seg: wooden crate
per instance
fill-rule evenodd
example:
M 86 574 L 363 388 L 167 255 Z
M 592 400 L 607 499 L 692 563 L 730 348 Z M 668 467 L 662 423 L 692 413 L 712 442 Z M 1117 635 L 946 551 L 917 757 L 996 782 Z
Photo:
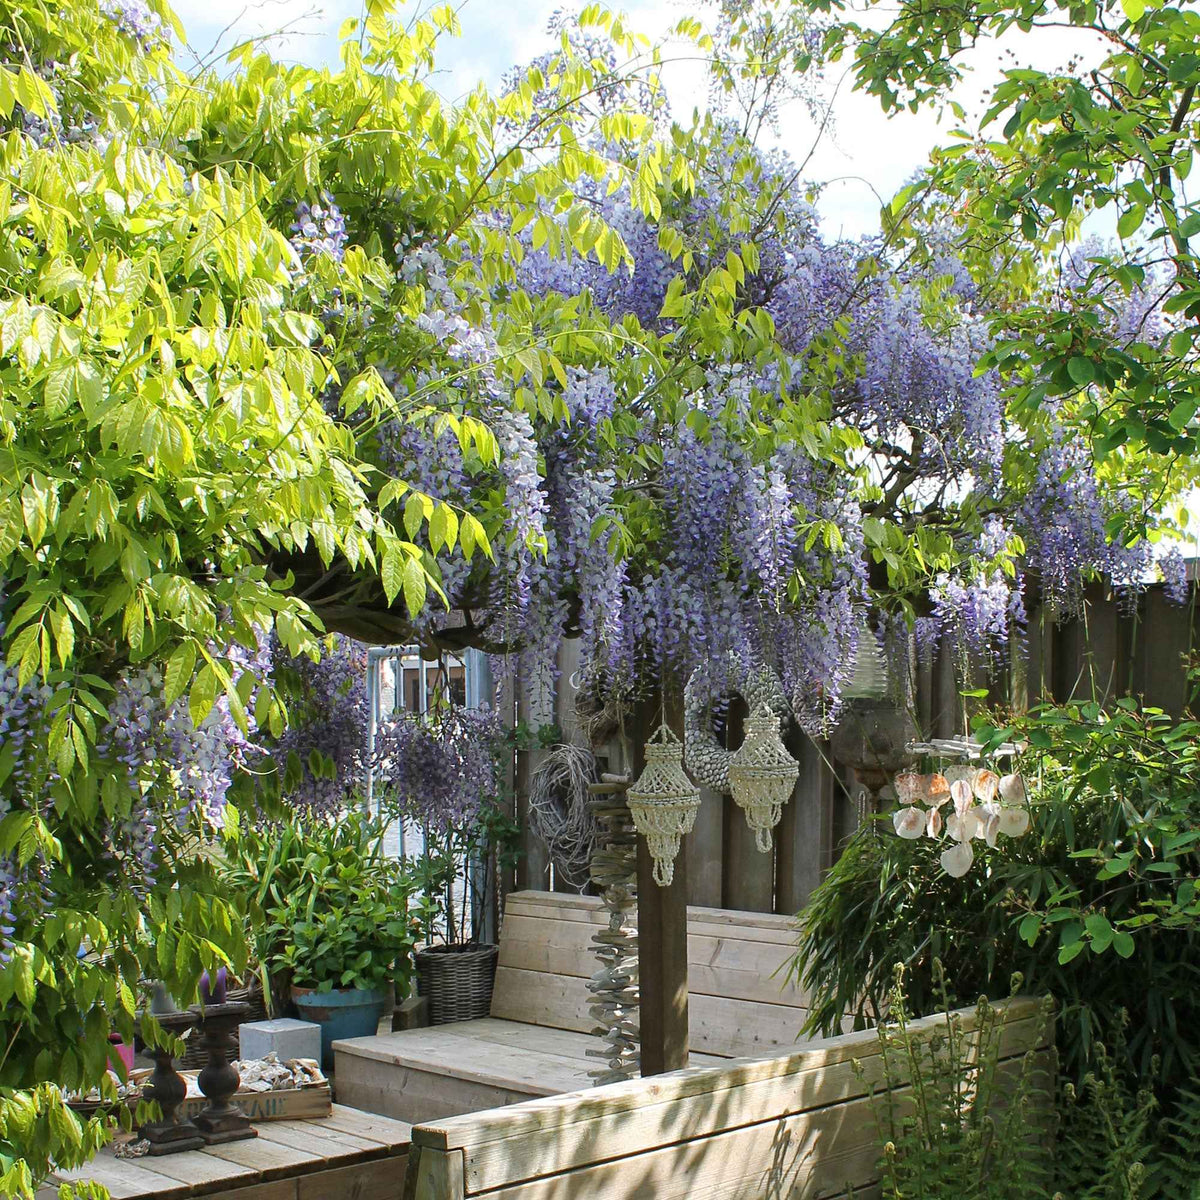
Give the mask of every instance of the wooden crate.
M 301 1088 L 283 1089 L 267 1092 L 241 1091 L 233 1097 L 252 1121 L 289 1120 L 305 1120 L 330 1116 L 332 1109 L 332 1094 L 329 1082 Z M 189 1095 L 178 1108 L 180 1118 L 191 1119 L 198 1115 L 209 1102 L 201 1095 Z M 89 1116 L 102 1107 L 96 1103 L 80 1103 L 71 1105 L 82 1116 Z M 189 1091 L 196 1091 L 197 1071 L 182 1071 L 181 1075 L 188 1081 Z M 133 1073 L 132 1079 L 142 1082 L 149 1078 L 150 1070 Z M 137 1101 L 132 1099 L 129 1106 L 136 1111 Z
M 327 1083 L 306 1088 L 288 1089 L 266 1092 L 240 1092 L 233 1097 L 253 1122 L 276 1120 L 303 1120 L 330 1116 L 332 1109 L 331 1087 Z M 207 1104 L 207 1100 L 201 1096 L 187 1098 L 178 1110 L 182 1118 L 191 1119 L 197 1116 Z

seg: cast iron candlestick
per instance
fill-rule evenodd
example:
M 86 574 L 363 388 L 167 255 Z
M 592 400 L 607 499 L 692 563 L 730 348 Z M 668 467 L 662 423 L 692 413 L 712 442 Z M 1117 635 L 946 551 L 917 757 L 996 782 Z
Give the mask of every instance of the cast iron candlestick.
M 257 1133 L 240 1107 L 230 1099 L 236 1093 L 240 1080 L 239 1073 L 230 1061 L 230 1035 L 249 1011 L 249 1004 L 244 1001 L 208 1005 L 198 1010 L 208 1061 L 199 1074 L 198 1082 L 201 1092 L 210 1100 L 207 1106 L 195 1119 L 194 1123 L 207 1144 L 215 1144 L 256 1137 Z
M 161 1120 L 142 1125 L 139 1129 L 139 1137 L 149 1142 L 148 1155 L 157 1156 L 203 1147 L 205 1143 L 197 1128 L 190 1120 L 180 1119 L 176 1111 L 186 1096 L 186 1083 L 174 1066 L 172 1052 L 167 1048 L 155 1047 L 152 1052 L 156 1065 L 143 1094 L 145 1099 L 157 1101 L 162 1111 Z M 193 1012 L 158 1013 L 158 1022 L 169 1032 L 179 1037 L 197 1021 Z

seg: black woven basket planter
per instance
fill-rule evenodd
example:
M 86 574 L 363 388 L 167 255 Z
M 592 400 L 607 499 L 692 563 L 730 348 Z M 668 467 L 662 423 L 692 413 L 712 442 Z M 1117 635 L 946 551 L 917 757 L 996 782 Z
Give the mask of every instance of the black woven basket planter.
M 489 1017 L 498 951 L 497 945 L 482 945 L 478 942 L 428 947 L 418 950 L 415 955 L 419 994 L 429 999 L 429 1018 L 431 1025 Z

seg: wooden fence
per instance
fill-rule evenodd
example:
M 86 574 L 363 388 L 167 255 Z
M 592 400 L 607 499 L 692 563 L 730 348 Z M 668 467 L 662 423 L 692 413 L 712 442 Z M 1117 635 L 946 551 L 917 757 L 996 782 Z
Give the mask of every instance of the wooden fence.
M 988 685 L 990 703 L 1022 708 L 1041 699 L 1100 698 L 1133 695 L 1170 712 L 1181 712 L 1188 695 L 1183 659 L 1198 644 L 1196 606 L 1171 605 L 1160 587 L 1152 587 L 1131 607 L 1124 607 L 1094 584 L 1088 591 L 1083 616 L 1059 624 L 1035 610 L 1024 637 L 1012 647 L 1008 661 L 989 675 L 975 669 L 971 683 Z M 828 743 L 801 738 L 791 746 L 802 767 L 797 786 L 779 824 L 770 853 L 759 852 L 742 814 L 730 798 L 705 789 L 694 831 L 685 839 L 687 903 L 698 906 L 791 914 L 797 912 L 835 859 L 837 848 L 857 825 L 858 807 L 849 769 L 835 760 Z M 923 735 L 944 737 L 963 730 L 973 701 L 963 697 L 959 657 L 950 645 L 920 659 L 914 655 L 910 670 L 913 714 Z M 518 889 L 578 891 L 578 882 L 563 878 L 528 822 L 527 781 L 545 752 L 527 749 L 514 755 L 511 779 L 523 841 L 519 866 L 501 884 L 501 892 Z M 572 678 L 579 665 L 576 643 L 568 641 L 561 651 L 553 696 L 511 680 L 499 697 L 502 711 L 510 721 L 523 720 L 531 727 L 553 719 L 570 739 L 583 743 L 574 714 Z M 636 716 L 626 730 L 627 743 L 613 739 L 602 753 L 607 769 L 626 769 L 626 745 L 639 742 L 648 731 L 638 728 Z
M 786 1055 L 736 1060 L 727 1066 L 688 1069 L 417 1125 L 413 1130 L 405 1200 L 463 1200 L 480 1195 L 493 1200 L 569 1200 L 599 1196 L 611 1200 L 815 1200 L 819 1197 L 877 1196 L 881 1147 L 870 1095 L 885 1079 L 879 1039 L 872 1030 L 812 1042 Z M 1000 1080 L 1029 1069 L 1039 1104 L 1048 1104 L 1053 1088 L 1052 1030 L 1038 1002 L 1020 998 L 1005 1005 L 997 1032 Z M 912 1022 L 912 1036 L 926 1038 L 947 1020 L 944 1015 Z M 907 1094 L 906 1066 L 893 1060 L 891 1082 L 901 1096 Z M 974 1009 L 958 1013 L 968 1045 L 977 1023 Z

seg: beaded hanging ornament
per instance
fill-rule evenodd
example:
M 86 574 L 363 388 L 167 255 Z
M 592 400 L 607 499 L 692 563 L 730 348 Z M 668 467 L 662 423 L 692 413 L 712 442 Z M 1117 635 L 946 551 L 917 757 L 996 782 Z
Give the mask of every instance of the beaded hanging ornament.
M 745 740 L 729 765 L 729 777 L 733 799 L 745 812 L 748 825 L 754 830 L 758 849 L 766 853 L 771 847 L 771 830 L 780 820 L 783 806 L 791 795 L 799 774 L 799 764 L 789 754 L 780 737 L 780 718 L 764 704 L 746 720 Z
M 673 880 L 674 866 L 683 835 L 692 831 L 700 804 L 700 792 L 683 769 L 683 745 L 664 722 L 644 746 L 645 767 L 640 777 L 627 793 L 628 806 L 638 833 L 644 837 L 654 863 L 653 876 L 658 886 L 669 886 Z

